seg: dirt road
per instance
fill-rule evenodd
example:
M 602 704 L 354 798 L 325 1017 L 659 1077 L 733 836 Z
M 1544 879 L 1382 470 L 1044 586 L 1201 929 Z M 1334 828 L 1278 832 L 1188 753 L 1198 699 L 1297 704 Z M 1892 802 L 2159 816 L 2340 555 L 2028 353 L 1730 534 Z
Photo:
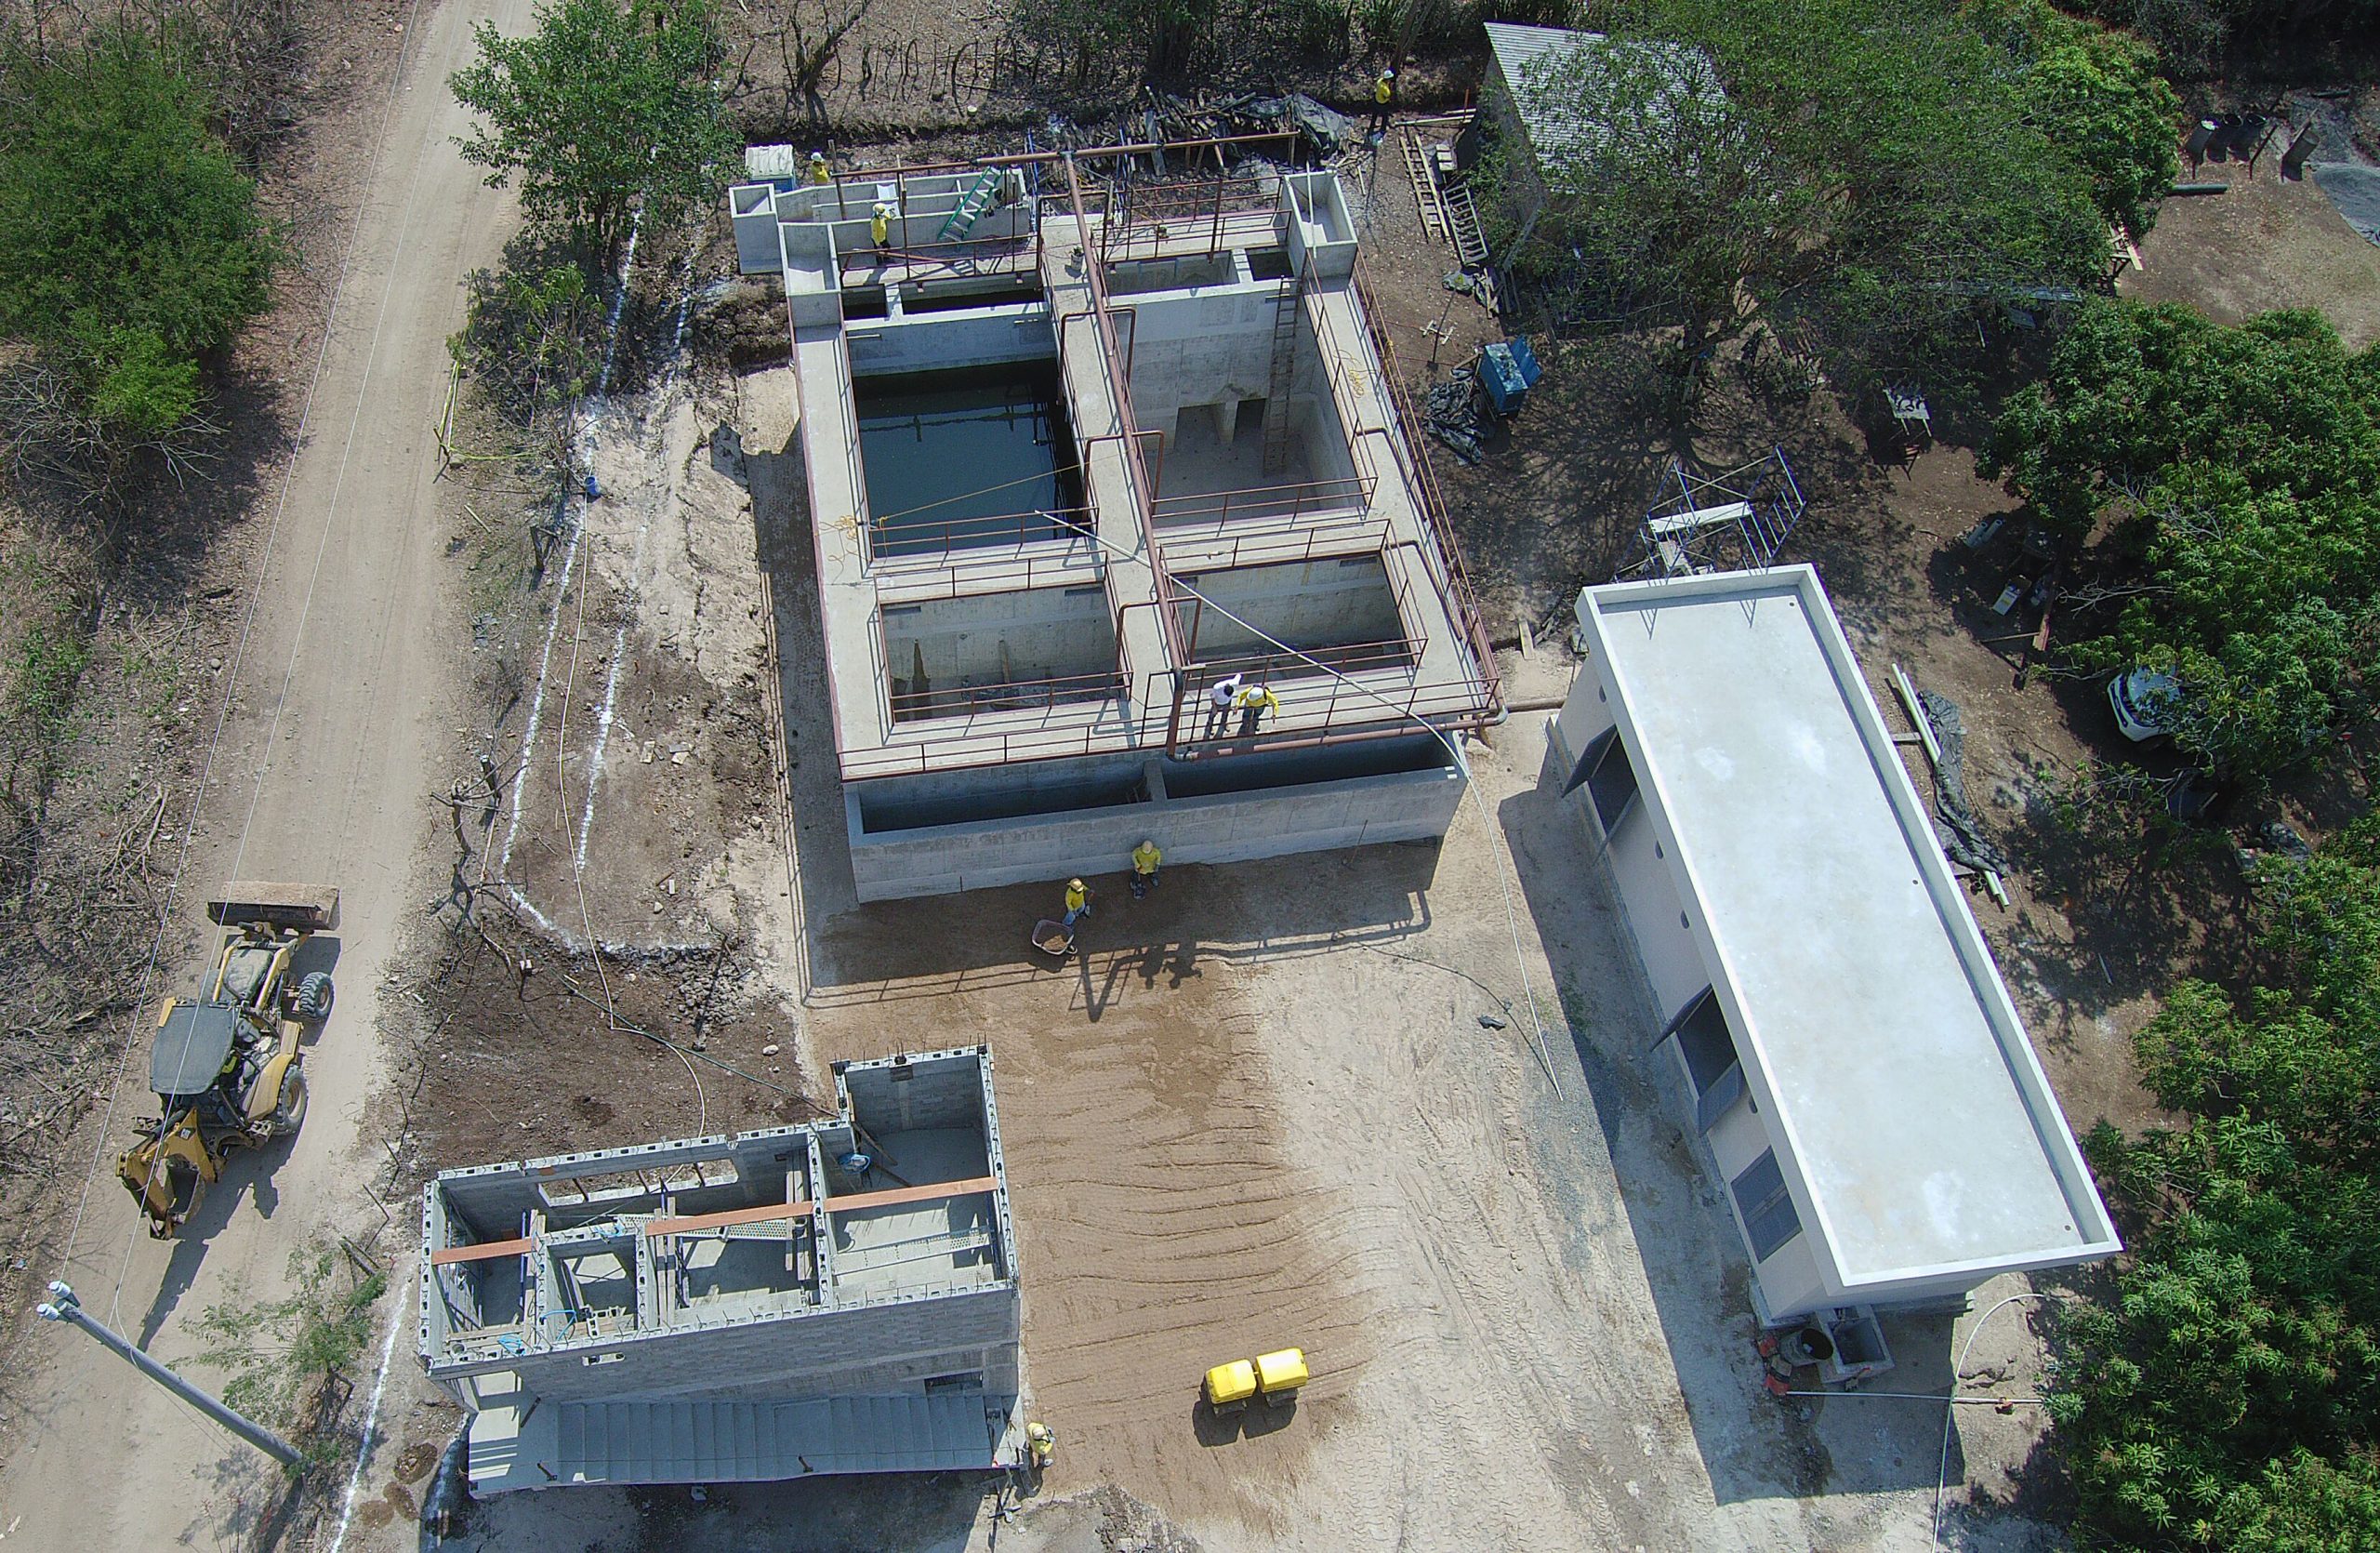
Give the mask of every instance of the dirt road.
M 467 123 L 443 83 L 469 57 L 473 21 L 524 27 L 528 0 L 454 0 L 422 5 L 389 46 L 404 50 L 350 247 L 344 224 L 313 265 L 344 272 L 293 467 L 269 488 L 259 587 L 252 630 L 232 668 L 238 684 L 181 882 L 178 916 L 194 933 L 213 883 L 232 875 L 324 880 L 345 890 L 344 930 L 334 949 L 338 1002 L 309 1065 L 312 1111 L 294 1148 L 240 1161 L 177 1243 L 149 1241 L 126 1194 L 106 1175 L 93 1185 L 66 1271 L 86 1306 L 172 1362 L 196 1351 L 193 1324 L 211 1304 L 278 1290 L 291 1251 L 372 1211 L 360 1190 L 359 1126 L 381 1082 L 378 1000 L 403 928 L 420 914 L 429 824 L 427 752 L 441 747 L 455 657 L 439 528 L 429 521 L 435 461 L 430 428 L 445 394 L 446 337 L 460 324 L 462 274 L 495 259 L 516 217 L 509 194 L 484 189 L 452 143 Z M 25 1392 L 29 1420 L 0 1480 L 0 1526 L 12 1548 L 156 1548 L 181 1543 L 215 1547 L 271 1509 L 278 1486 L 258 1457 L 88 1342 L 57 1330 L 26 1345 L 42 1372 Z M 137 1054 L 118 1105 L 118 1129 L 145 1101 L 145 1054 Z M 202 968 L 196 961 L 162 967 L 158 993 L 189 990 Z M 403 1303 L 402 1282 L 379 1314 Z

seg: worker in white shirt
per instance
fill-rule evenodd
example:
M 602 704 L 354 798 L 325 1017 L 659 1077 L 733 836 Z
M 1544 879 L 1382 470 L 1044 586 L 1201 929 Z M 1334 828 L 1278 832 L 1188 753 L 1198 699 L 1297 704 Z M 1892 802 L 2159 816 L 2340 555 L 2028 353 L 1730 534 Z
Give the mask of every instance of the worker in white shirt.
M 1209 706 L 1204 737 L 1210 739 L 1219 737 L 1227 723 L 1230 711 L 1234 709 L 1236 697 L 1244 683 L 1244 675 L 1235 673 L 1210 685 L 1208 695 Z

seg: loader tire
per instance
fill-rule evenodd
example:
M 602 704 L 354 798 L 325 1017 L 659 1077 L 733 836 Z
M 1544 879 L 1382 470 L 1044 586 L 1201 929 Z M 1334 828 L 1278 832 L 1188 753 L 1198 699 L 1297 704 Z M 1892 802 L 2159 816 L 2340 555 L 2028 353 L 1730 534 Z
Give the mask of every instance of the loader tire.
M 335 991 L 333 980 L 328 973 L 319 971 L 306 975 L 299 983 L 294 1004 L 294 1011 L 298 1018 L 303 1021 L 318 1023 L 327 1018 L 333 1005 Z
M 277 1139 L 295 1136 L 301 1126 L 308 1108 L 309 1093 L 302 1068 L 292 1066 L 284 1074 L 279 1096 L 270 1120 L 270 1135 Z

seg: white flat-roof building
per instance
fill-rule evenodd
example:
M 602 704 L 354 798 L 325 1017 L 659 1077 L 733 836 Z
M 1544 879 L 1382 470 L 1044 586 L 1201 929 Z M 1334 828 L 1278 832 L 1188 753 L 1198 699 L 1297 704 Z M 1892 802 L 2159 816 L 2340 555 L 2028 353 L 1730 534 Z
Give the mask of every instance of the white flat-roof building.
M 1977 924 L 1814 570 L 1802 566 L 1588 588 L 1576 605 L 1586 659 L 1554 726 L 1589 831 L 1602 846 L 1664 1029 L 1653 1055 L 1714 1166 L 1755 1270 L 1754 1298 L 1767 1323 L 1850 1306 L 1922 1306 L 1953 1299 L 1999 1273 L 2081 1263 L 2119 1250 L 2119 1240 Z

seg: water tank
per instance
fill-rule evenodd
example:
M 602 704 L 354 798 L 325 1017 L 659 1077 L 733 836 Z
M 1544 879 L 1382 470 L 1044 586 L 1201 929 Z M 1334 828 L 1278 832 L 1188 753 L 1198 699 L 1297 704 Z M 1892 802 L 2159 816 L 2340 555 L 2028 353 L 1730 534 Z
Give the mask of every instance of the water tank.
M 798 179 L 805 161 L 794 146 L 787 144 L 748 146 L 744 153 L 747 177 L 756 181 Z
M 2221 126 L 2215 119 L 2201 118 L 2186 140 L 2185 154 L 2194 162 L 2203 157 Z

